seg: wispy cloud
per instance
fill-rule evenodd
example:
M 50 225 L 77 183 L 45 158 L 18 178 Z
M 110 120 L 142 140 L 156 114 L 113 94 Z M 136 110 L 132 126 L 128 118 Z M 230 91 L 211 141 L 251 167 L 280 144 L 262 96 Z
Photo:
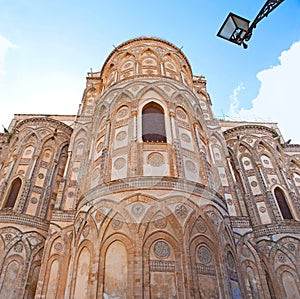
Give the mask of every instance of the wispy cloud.
M 4 37 L 0 35 L 0 87 L 2 86 L 3 82 L 3 78 L 5 74 L 5 60 L 7 53 L 10 48 L 16 48 L 16 46 L 14 44 Z
M 245 89 L 245 87 L 243 83 L 240 83 L 234 90 L 231 96 L 229 97 L 231 98 L 230 113 L 232 115 L 238 114 L 238 111 L 240 103 L 238 96 L 241 91 Z
M 239 103 L 237 96 L 242 87 L 238 86 L 233 93 L 232 98 L 232 103 L 230 108 L 231 117 L 247 120 L 257 120 L 259 117 L 269 121 L 277 122 L 280 129 L 286 140 L 291 138 L 293 143 L 300 143 L 299 117 L 300 105 L 300 95 L 299 91 L 300 81 L 300 41 L 293 44 L 288 50 L 282 52 L 279 58 L 279 64 L 273 67 L 264 70 L 258 73 L 257 77 L 261 84 L 258 96 L 252 101 L 252 107 L 249 109 L 239 108 Z

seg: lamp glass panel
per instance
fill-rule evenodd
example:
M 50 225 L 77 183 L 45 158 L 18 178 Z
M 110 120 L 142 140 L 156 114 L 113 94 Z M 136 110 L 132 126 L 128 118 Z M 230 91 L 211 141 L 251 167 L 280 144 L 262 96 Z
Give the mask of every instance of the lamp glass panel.
M 221 29 L 218 35 L 225 39 L 229 40 L 233 33 L 235 32 L 236 28 L 235 22 L 233 20 L 230 16 L 228 16 Z
M 248 31 L 249 27 L 249 21 L 236 15 L 232 14 L 231 18 L 233 19 L 236 25 L 236 27 L 244 31 Z

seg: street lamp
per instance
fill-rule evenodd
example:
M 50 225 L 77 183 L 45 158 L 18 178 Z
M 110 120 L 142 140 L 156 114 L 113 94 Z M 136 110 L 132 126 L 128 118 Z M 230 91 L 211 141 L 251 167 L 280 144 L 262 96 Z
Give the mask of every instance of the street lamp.
M 242 45 L 245 49 L 248 47 L 245 41 L 249 41 L 252 35 L 253 30 L 259 22 L 278 6 L 285 0 L 268 0 L 258 14 L 250 26 L 250 21 L 230 12 L 217 34 L 217 36 L 239 45 Z

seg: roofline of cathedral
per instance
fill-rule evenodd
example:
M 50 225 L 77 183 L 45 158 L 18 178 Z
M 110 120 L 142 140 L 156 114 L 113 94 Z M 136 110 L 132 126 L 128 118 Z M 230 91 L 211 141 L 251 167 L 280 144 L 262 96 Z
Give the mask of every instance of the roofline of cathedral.
M 49 123 L 56 124 L 56 126 L 61 128 L 65 130 L 68 134 L 71 134 L 73 132 L 73 128 L 64 123 L 60 121 L 49 117 L 50 116 L 44 115 L 46 116 L 37 116 L 24 119 L 15 124 L 15 130 L 18 130 L 23 125 L 30 122 L 45 122 L 45 121 Z
M 257 124 L 245 124 L 247 125 L 243 125 L 235 127 L 228 129 L 222 133 L 225 135 L 228 135 L 234 133 L 234 132 L 238 132 L 242 130 L 249 129 L 257 129 L 267 131 L 272 134 L 277 134 L 277 131 L 274 129 L 263 125 Z
M 129 44 L 134 42 L 150 40 L 159 42 L 164 43 L 173 48 L 182 55 L 185 60 L 187 65 L 188 65 L 191 75 L 193 75 L 192 69 L 188 59 L 187 59 L 186 55 L 182 52 L 180 48 L 179 48 L 173 44 L 172 43 L 160 38 L 147 36 L 141 36 L 143 37 L 139 37 L 128 40 L 122 43 L 116 47 L 115 48 L 109 55 L 103 64 L 103 65 L 100 72 L 100 79 L 102 76 L 102 74 L 106 65 L 112 56 L 117 52 L 123 47 Z

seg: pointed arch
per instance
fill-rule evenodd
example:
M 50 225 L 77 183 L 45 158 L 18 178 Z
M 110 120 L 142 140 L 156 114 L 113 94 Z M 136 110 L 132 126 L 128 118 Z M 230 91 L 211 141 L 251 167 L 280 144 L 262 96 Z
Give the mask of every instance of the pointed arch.
M 144 75 L 156 75 L 160 74 L 160 60 L 158 56 L 153 50 L 148 48 L 142 54 L 140 59 L 141 69 L 141 73 Z
M 164 109 L 158 104 L 154 102 L 150 102 L 143 107 L 142 112 L 142 140 L 145 142 L 163 142 L 165 143 L 167 141 L 165 123 Z
M 156 84 L 152 84 L 144 87 L 136 94 L 136 98 L 145 99 L 153 98 L 162 100 L 167 99 L 169 98 L 168 94 L 160 88 L 156 86 L 154 85 Z
M 116 114 L 116 110 L 123 105 L 127 105 L 129 108 L 131 105 L 131 99 L 133 99 L 134 98 L 132 94 L 132 93 L 127 90 L 123 91 L 117 95 L 113 101 L 112 100 L 108 109 L 108 113 L 112 116 L 115 112 Z
M 121 56 L 118 62 L 118 66 L 119 76 L 120 80 L 125 79 L 131 76 L 135 75 L 136 71 L 136 59 L 134 55 L 132 53 L 126 52 L 125 54 Z
M 127 297 L 128 279 L 128 253 L 125 245 L 120 240 L 116 240 L 110 244 L 106 251 L 105 258 L 105 264 L 104 287 L 104 295 L 113 296 L 122 296 Z
M 18 197 L 19 192 L 21 188 L 22 182 L 20 178 L 16 178 L 11 184 L 10 190 L 8 194 L 7 198 L 5 202 L 4 208 L 14 208 L 14 206 Z
M 116 296 L 124 298 L 133 298 L 133 284 L 130 283 L 133 281 L 133 263 L 132 263 L 135 247 L 133 241 L 125 234 L 116 232 L 118 233 L 111 234 L 103 243 L 100 249 L 99 258 L 98 281 L 98 296 L 102 298 L 107 298 L 103 293 L 108 293 L 109 297 L 108 298 Z M 116 288 L 114 288 L 113 282 L 108 279 L 116 279 Z M 123 291 L 122 295 L 119 293 Z M 119 272 L 116 271 L 117 268 Z
M 163 62 L 165 74 L 168 77 L 170 77 L 177 80 L 180 80 L 180 66 L 176 58 L 171 53 L 167 53 L 163 58 Z
M 77 259 L 76 268 L 75 284 L 74 293 L 74 298 L 88 298 L 89 288 L 90 271 L 91 263 L 91 258 L 92 258 L 90 250 L 87 246 L 83 246 L 79 252 Z
M 290 209 L 288 204 L 284 193 L 282 189 L 278 187 L 277 186 L 274 190 L 274 195 L 281 213 L 283 219 L 293 219 L 293 217 Z
M 29 159 L 31 159 L 35 151 L 35 147 L 31 144 L 28 144 L 28 145 L 24 147 L 22 154 L 22 158 Z

